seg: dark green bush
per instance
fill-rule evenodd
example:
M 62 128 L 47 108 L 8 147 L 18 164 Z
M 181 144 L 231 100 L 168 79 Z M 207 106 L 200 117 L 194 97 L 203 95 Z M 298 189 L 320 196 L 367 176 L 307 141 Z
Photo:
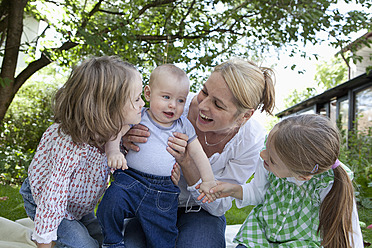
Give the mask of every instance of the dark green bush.
M 0 180 L 3 181 L 18 184 L 27 176 L 27 169 L 33 157 L 43 132 L 52 124 L 53 114 L 51 106 L 51 100 L 53 95 L 62 81 L 60 78 L 62 74 L 56 76 L 56 72 L 49 69 L 44 77 L 38 80 L 34 80 L 26 83 L 17 94 L 12 103 L 0 127 Z
M 341 131 L 342 141 L 340 156 L 340 160 L 349 166 L 354 173 L 354 181 L 353 179 L 356 195 L 357 201 L 363 206 L 367 208 L 372 209 L 372 121 L 371 124 L 366 130 L 354 130 L 347 132 L 344 130 Z

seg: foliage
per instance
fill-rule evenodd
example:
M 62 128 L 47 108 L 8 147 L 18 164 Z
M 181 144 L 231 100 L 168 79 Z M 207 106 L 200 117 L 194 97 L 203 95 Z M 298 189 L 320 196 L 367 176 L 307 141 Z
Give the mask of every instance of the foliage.
M 301 91 L 295 89 L 284 99 L 285 107 L 288 108 L 317 95 L 320 91 L 324 91 L 332 88 L 347 81 L 348 79 L 348 70 L 346 65 L 341 57 L 336 57 L 328 61 L 324 61 L 316 65 L 316 71 L 314 79 L 318 86 L 318 88 L 312 87 L 308 87 Z
M 18 183 L 24 179 L 27 175 L 27 169 L 33 157 L 40 139 L 43 133 L 52 122 L 53 115 L 51 105 L 51 100 L 52 94 L 56 91 L 58 83 L 55 82 L 61 75 L 52 68 L 47 68 L 42 71 L 47 73 L 44 77 L 31 81 L 24 85 L 10 107 L 4 120 L 3 126 L 0 127 L 0 180 L 14 183 Z
M 327 90 L 347 81 L 348 79 L 348 69 L 346 65 L 343 60 L 339 57 L 335 57 L 328 61 L 324 61 L 321 63 L 316 65 L 316 72 L 315 77 L 314 79 L 318 86 L 320 86 L 323 90 Z
M 354 173 L 354 178 L 353 180 L 355 188 L 357 201 L 364 207 L 367 208 L 372 209 L 372 126 L 371 124 L 367 130 L 353 130 L 349 132 L 341 129 L 341 119 L 339 117 L 338 126 L 341 131 L 342 143 L 340 154 L 340 160 L 350 167 Z
M 297 91 L 297 89 L 294 89 L 284 100 L 285 108 L 288 108 L 297 104 L 316 95 L 317 90 L 313 87 L 307 87 L 305 90 L 301 91 Z
M 92 55 L 116 54 L 139 67 L 144 74 L 148 74 L 155 66 L 166 62 L 182 64 L 192 81 L 201 82 L 201 76 L 213 66 L 231 56 L 251 57 L 255 55 L 261 56 L 270 47 L 281 48 L 287 45 L 293 53 L 299 53 L 296 42 L 317 44 L 322 41 L 330 42 L 333 46 L 340 48 L 350 40 L 349 34 L 362 29 L 371 28 L 371 13 L 363 10 L 353 10 L 341 14 L 336 7 L 337 1 L 320 0 L 298 1 L 284 0 L 280 1 L 258 0 L 247 1 L 235 0 L 230 1 L 222 0 L 206 1 L 184 0 L 160 0 L 152 1 L 134 0 L 130 1 L 90 0 L 83 1 L 75 0 L 2 0 L 0 7 L 0 26 L 1 44 L 5 44 L 5 49 L 0 52 L 4 61 L 0 76 L 0 123 L 8 107 L 21 85 L 33 74 L 55 60 L 61 65 L 70 67 L 84 57 Z M 20 44 L 23 27 L 22 17 L 30 16 L 46 24 L 40 35 Z M 28 55 L 26 67 L 16 76 L 17 61 L 13 59 L 18 56 L 18 52 L 24 52 Z M 357 6 L 367 9 L 372 6 L 370 1 L 357 1 Z M 328 35 L 322 37 L 320 33 Z M 351 3 L 346 0 L 341 2 Z

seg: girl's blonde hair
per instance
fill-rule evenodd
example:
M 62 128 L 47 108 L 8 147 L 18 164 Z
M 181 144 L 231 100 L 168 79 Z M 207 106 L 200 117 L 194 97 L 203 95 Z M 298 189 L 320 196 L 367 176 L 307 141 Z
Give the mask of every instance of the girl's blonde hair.
M 54 116 L 55 122 L 60 124 L 59 130 L 66 134 L 70 135 L 75 143 L 86 143 L 98 147 L 102 147 L 113 135 L 117 135 L 120 131 L 125 122 L 125 113 L 124 109 L 130 98 L 130 92 L 133 87 L 134 78 L 138 72 L 132 64 L 123 61 L 119 58 L 115 56 L 104 56 L 102 57 L 95 57 L 88 59 L 83 62 L 73 70 L 66 83 L 57 91 L 54 101 Z
M 311 115 L 300 115 L 287 118 L 280 122 L 276 125 L 277 129 L 272 135 L 274 146 L 279 157 L 288 168 L 297 175 L 307 176 L 322 173 L 332 168 L 339 155 L 340 143 L 338 128 L 325 116 Z M 318 229 L 323 239 L 322 246 L 326 248 L 330 247 L 345 248 L 351 248 L 349 235 L 352 231 L 352 213 L 354 196 L 352 183 L 343 166 L 339 166 L 334 169 L 334 180 L 332 188 L 325 198 L 320 207 L 319 220 L 320 220 Z M 316 167 L 317 171 L 313 172 Z
M 251 109 L 255 110 L 261 108 L 261 112 L 265 111 L 271 115 L 275 104 L 275 92 L 274 88 L 275 78 L 273 70 L 265 67 L 259 67 L 251 61 L 247 61 L 239 58 L 233 58 L 215 67 L 213 72 L 219 72 L 226 82 L 229 88 L 232 92 L 237 102 L 238 114 Z

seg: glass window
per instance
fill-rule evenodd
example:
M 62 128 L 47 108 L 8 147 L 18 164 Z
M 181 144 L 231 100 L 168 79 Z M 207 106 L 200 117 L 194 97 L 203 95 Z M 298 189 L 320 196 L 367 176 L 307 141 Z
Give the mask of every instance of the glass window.
M 330 108 L 329 112 L 330 110 L 329 116 L 332 122 L 336 123 L 336 112 L 337 106 L 336 108 L 337 102 L 337 100 L 336 99 L 332 99 L 330 102 Z
M 349 116 L 348 112 L 349 108 L 349 101 L 350 100 L 346 99 L 342 101 L 340 101 L 339 106 L 339 119 L 341 123 L 341 126 L 342 130 L 348 130 L 348 122 Z
M 319 111 L 318 109 L 319 115 L 327 116 L 328 115 L 327 110 L 327 104 L 322 104 L 324 105 L 319 106 Z
M 357 123 L 356 121 L 357 129 L 361 131 L 366 130 L 372 125 L 372 86 L 368 88 L 359 92 L 355 95 L 355 104 L 356 104 L 355 108 Z

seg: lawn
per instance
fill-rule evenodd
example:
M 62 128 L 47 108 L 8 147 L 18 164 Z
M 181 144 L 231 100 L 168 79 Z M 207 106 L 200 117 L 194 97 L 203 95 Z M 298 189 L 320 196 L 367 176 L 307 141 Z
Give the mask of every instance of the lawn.
M 0 185 L 0 216 L 11 220 L 15 220 L 27 217 L 27 216 L 23 207 L 23 201 L 22 197 L 19 193 L 20 186 Z M 249 206 L 241 209 L 238 209 L 233 203 L 233 207 L 226 213 L 227 225 L 237 224 L 241 224 L 249 213 L 253 207 Z M 368 225 L 372 224 L 372 209 L 368 209 L 360 207 L 358 210 L 360 221 Z M 366 227 L 362 227 L 362 232 L 365 243 L 372 243 L 372 229 L 367 229 Z

